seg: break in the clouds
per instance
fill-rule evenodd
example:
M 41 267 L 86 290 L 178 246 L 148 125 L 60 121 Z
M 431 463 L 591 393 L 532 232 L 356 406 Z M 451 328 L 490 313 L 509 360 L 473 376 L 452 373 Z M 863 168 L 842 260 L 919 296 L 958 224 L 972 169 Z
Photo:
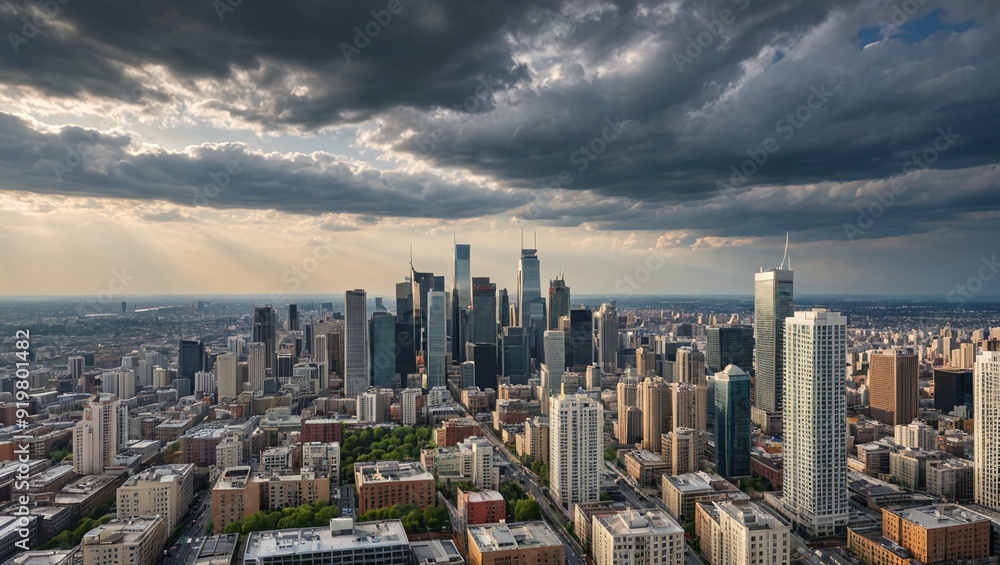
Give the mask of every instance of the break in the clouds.
M 376 230 L 386 221 L 530 222 L 544 228 L 609 232 L 612 249 L 681 248 L 696 252 L 738 252 L 789 230 L 834 260 L 826 244 L 884 240 L 903 250 L 910 239 L 942 233 L 971 247 L 997 235 L 1000 144 L 1000 14 L 985 2 L 920 0 L 865 2 L 783 0 L 490 2 L 485 3 L 397 0 L 356 3 L 298 2 L 289 5 L 200 0 L 164 3 L 56 0 L 21 0 L 0 5 L 0 155 L 0 189 L 65 197 L 116 198 L 173 205 L 138 217 L 154 224 L 191 221 L 184 209 L 265 210 L 320 219 L 313 228 L 326 233 Z

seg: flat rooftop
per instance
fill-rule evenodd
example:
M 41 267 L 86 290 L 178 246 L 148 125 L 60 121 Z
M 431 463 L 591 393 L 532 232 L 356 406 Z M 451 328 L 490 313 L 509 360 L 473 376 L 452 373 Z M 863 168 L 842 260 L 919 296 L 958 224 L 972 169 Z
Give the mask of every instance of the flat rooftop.
M 464 564 L 465 562 L 458 550 L 454 542 L 450 540 L 431 540 L 427 541 L 415 542 L 410 544 L 417 565 L 439 565 L 443 564 L 454 565 Z
M 632 450 L 627 452 L 626 455 L 632 457 L 641 463 L 665 463 L 660 456 L 650 451 L 649 450 Z
M 195 427 L 185 433 L 181 438 L 190 439 L 222 439 L 228 432 L 227 427 L 204 427 L 206 428 Z
M 468 493 L 468 499 L 469 503 L 478 503 L 504 500 L 502 494 L 497 491 L 491 490 L 484 490 L 480 491 L 473 491 Z
M 194 472 L 194 464 L 174 464 L 153 467 L 147 470 L 132 476 L 127 480 L 123 486 L 134 486 L 140 482 L 149 482 L 168 483 L 181 481 L 185 475 L 193 476 Z
M 683 528 L 664 511 L 656 509 L 642 511 L 632 510 L 608 516 L 601 516 L 595 517 L 596 522 L 606 529 L 614 536 L 654 535 L 675 534 L 683 534 Z
M 334 534 L 331 527 L 274 530 L 253 533 L 247 538 L 244 561 L 264 557 L 273 558 L 277 556 L 345 550 L 357 548 L 385 547 L 410 544 L 400 520 L 372 522 L 354 524 L 353 533 Z
M 402 463 L 394 461 L 381 461 L 377 462 L 371 462 L 355 463 L 355 475 L 359 478 L 358 485 L 392 481 L 407 481 L 434 480 L 434 476 L 430 473 L 418 462 L 408 462 Z
M 676 489 L 682 493 L 709 492 L 733 490 L 738 492 L 735 486 L 727 482 L 724 478 L 701 471 L 695 473 L 691 473 L 673 476 L 665 475 L 663 480 L 672 484 Z
M 503 523 L 474 526 L 467 528 L 471 539 L 483 553 L 494 551 L 506 551 L 520 548 L 531 547 L 557 546 L 562 547 L 562 543 L 548 525 L 541 521 L 507 524 Z
M 902 510 L 894 512 L 904 519 L 928 529 L 965 525 L 979 522 L 988 521 L 988 518 L 956 505 L 932 505 Z

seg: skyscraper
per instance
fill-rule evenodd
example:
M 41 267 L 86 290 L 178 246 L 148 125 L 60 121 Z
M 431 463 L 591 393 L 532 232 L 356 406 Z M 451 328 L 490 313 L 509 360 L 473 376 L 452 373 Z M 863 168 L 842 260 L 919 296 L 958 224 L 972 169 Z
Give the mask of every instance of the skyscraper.
M 639 380 L 633 377 L 622 377 L 617 384 L 617 399 L 618 421 L 617 435 L 618 443 L 625 445 L 633 445 L 638 439 L 638 434 L 632 435 L 628 433 L 629 431 L 627 414 L 630 407 L 638 407 L 639 389 Z
M 755 336 L 755 365 L 754 369 L 755 389 L 755 406 L 770 413 L 780 412 L 783 406 L 784 346 L 783 334 L 785 327 L 785 319 L 793 315 L 793 274 L 792 270 L 774 269 L 768 271 L 756 273 L 754 290 L 755 300 L 754 332 Z
M 276 317 L 274 308 L 269 305 L 261 307 L 255 307 L 253 313 L 252 342 L 265 343 L 265 356 L 266 368 L 273 370 L 275 361 L 276 351 Z
M 288 331 L 299 331 L 299 322 L 297 304 L 291 303 L 287 305 L 288 311 Z
M 395 388 L 396 363 L 395 340 L 396 322 L 394 316 L 386 311 L 377 311 L 372 314 L 370 322 L 370 340 L 372 380 L 374 386 L 384 388 Z
M 467 318 L 469 309 L 473 302 L 472 293 L 473 282 L 471 278 L 471 246 L 467 244 L 456 244 L 454 248 L 455 253 L 454 264 L 454 275 L 451 302 L 452 309 L 451 320 L 452 354 L 454 359 L 458 361 L 464 360 L 466 341 L 476 341 L 468 338 L 469 332 Z
M 784 396 L 783 501 L 786 513 L 797 525 L 814 537 L 821 537 L 842 534 L 848 518 L 847 466 L 846 461 L 846 391 L 845 387 L 846 347 L 846 318 L 841 314 L 818 308 L 811 311 L 800 311 L 785 321 L 783 346 L 786 392 Z
M 258 342 L 251 342 L 248 346 L 248 370 L 249 386 L 252 391 L 263 391 L 266 374 L 266 345 Z
M 542 384 L 544 398 L 540 398 L 540 402 L 547 402 L 548 397 L 561 388 L 562 377 L 565 371 L 565 335 L 563 331 L 555 330 L 545 330 L 544 335 L 544 351 L 545 359 Z
M 550 281 L 548 308 L 548 329 L 559 329 L 559 321 L 560 317 L 569 315 L 570 307 L 570 288 L 566 285 L 564 277 L 561 276 Z
M 496 345 L 498 333 L 497 328 L 497 314 L 496 285 L 490 281 L 490 277 L 473 277 L 472 282 L 472 303 L 470 328 L 467 341 L 475 343 L 484 343 Z
M 680 347 L 676 353 L 676 360 L 674 366 L 674 381 L 680 383 L 696 385 L 705 385 L 705 358 L 704 353 L 692 347 Z
M 497 305 L 497 316 L 501 327 L 504 328 L 511 326 L 510 308 L 510 304 L 508 292 L 506 288 L 498 290 Z
M 127 440 L 127 434 L 123 434 L 122 428 L 127 429 L 127 411 L 123 419 L 120 408 L 120 402 L 113 394 L 103 394 L 89 400 L 84 404 L 81 420 L 76 423 L 73 436 L 74 446 L 74 471 L 81 475 L 94 475 L 103 474 L 113 463 L 123 440 Z
M 636 373 L 642 378 L 652 375 L 656 376 L 656 365 L 655 354 L 651 348 L 647 347 L 638 347 L 636 350 Z
M 655 453 L 661 453 L 661 437 L 668 429 L 671 410 L 671 394 L 666 382 L 661 377 L 647 377 L 642 382 L 638 395 L 641 400 L 642 420 L 642 448 Z
M 995 509 L 1000 508 L 1000 351 L 984 351 L 979 354 L 975 363 L 973 380 L 974 424 L 974 494 L 976 503 Z
M 580 370 L 593 364 L 594 360 L 594 337 L 593 312 L 588 308 L 581 308 L 577 309 L 571 309 L 569 313 L 570 325 L 569 339 L 567 345 L 567 367 L 576 370 Z
M 428 388 L 446 385 L 447 341 L 447 320 L 446 316 L 447 310 L 446 304 L 447 298 L 445 292 L 435 291 L 430 291 L 427 296 L 428 307 L 427 326 L 427 346 L 425 350 L 425 359 Z
M 218 356 L 216 359 L 216 375 L 217 379 L 219 400 L 226 399 L 234 399 L 238 397 L 241 391 L 241 383 L 238 377 L 239 373 L 237 371 L 238 357 L 231 353 L 226 353 Z
M 618 373 L 618 349 L 619 345 L 618 326 L 618 317 L 615 303 L 604 303 L 594 317 L 594 323 L 596 328 L 597 342 L 598 364 L 605 373 Z
M 727 479 L 747 477 L 751 474 L 750 463 L 751 459 L 750 378 L 740 367 L 730 364 L 722 371 L 715 373 L 715 423 L 716 463 L 717 472 Z
M 916 354 L 909 350 L 894 350 L 874 353 L 870 358 L 868 382 L 871 416 L 891 426 L 910 424 L 919 415 L 919 386 L 918 382 L 919 370 L 919 362 Z
M 365 392 L 369 385 L 369 357 L 367 315 L 367 295 L 365 290 L 361 289 L 345 291 L 345 316 L 344 337 L 345 371 L 344 377 L 346 397 L 353 398 Z
M 737 366 L 749 375 L 753 370 L 753 327 L 746 325 L 731 325 L 727 326 L 714 326 L 706 329 L 707 345 L 705 353 L 706 368 L 710 374 L 718 373 L 731 364 Z
M 552 497 L 558 505 L 567 510 L 573 509 L 573 504 L 599 501 L 601 470 L 603 466 L 603 416 L 601 403 L 583 394 L 568 395 L 563 393 L 550 399 L 549 420 L 550 424 L 550 481 Z
M 474 377 L 473 384 L 484 390 L 488 387 L 496 391 L 498 387 L 497 346 L 495 344 L 483 343 L 466 343 L 466 358 L 474 363 Z
M 502 361 L 501 374 L 510 379 L 511 384 L 527 384 L 529 373 L 529 348 L 528 337 L 522 328 L 515 326 L 503 327 L 502 348 Z
M 523 328 L 528 328 L 533 321 L 544 320 L 544 302 L 541 295 L 540 284 L 539 262 L 536 249 L 522 249 L 518 272 L 518 305 L 519 325 Z
M 203 342 L 199 340 L 180 339 L 179 343 L 178 352 L 178 378 L 188 378 L 193 380 L 195 373 L 205 369 L 205 351 Z

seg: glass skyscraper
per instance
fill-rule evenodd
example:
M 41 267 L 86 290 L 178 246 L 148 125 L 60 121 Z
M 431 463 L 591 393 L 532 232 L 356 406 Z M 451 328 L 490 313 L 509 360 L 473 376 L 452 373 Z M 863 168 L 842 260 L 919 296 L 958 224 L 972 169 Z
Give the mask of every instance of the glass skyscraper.
M 729 365 L 722 371 L 716 372 L 714 381 L 715 431 L 717 472 L 727 479 L 751 476 L 751 446 L 750 391 L 751 387 L 749 375 L 736 365 Z
M 569 314 L 570 322 L 569 337 L 566 349 L 566 367 L 582 370 L 586 367 L 592 365 L 594 361 L 593 316 L 592 310 L 588 308 L 570 309 Z
M 366 391 L 369 385 L 369 352 L 368 341 L 367 298 L 366 291 L 359 289 L 347 291 L 345 295 L 345 322 L 344 340 L 345 362 L 344 380 L 346 397 L 353 398 Z
M 548 324 L 547 329 L 552 330 L 558 330 L 560 317 L 569 315 L 570 303 L 570 289 L 566 284 L 564 278 L 557 278 L 550 281 L 548 308 Z
M 451 315 L 451 327 L 452 349 L 453 358 L 458 361 L 464 360 L 465 353 L 464 348 L 466 341 L 472 341 L 468 337 L 469 330 L 467 318 L 468 310 L 472 303 L 471 254 L 471 246 L 467 244 L 459 244 L 455 243 L 454 276 L 451 303 L 452 310 Z
M 474 277 L 472 291 L 472 309 L 468 342 L 497 344 L 497 318 L 496 285 L 490 281 L 490 277 Z
M 783 377 L 784 365 L 783 344 L 785 319 L 793 315 L 793 272 L 789 270 L 774 269 L 755 274 L 755 328 L 755 367 L 754 371 L 755 387 L 755 405 L 759 408 L 772 413 L 781 411 L 783 402 Z
M 177 378 L 185 378 L 193 380 L 196 372 L 205 370 L 205 351 L 203 342 L 199 340 L 191 340 L 183 339 L 179 341 L 178 356 L 178 367 Z
M 447 297 L 444 291 L 430 291 L 427 295 L 427 344 L 425 350 L 425 360 L 427 376 L 427 388 L 432 388 L 436 386 L 446 386 L 447 338 Z
M 371 355 L 370 364 L 372 372 L 372 382 L 376 387 L 395 388 L 396 360 L 395 341 L 396 325 L 395 317 L 387 311 L 377 311 L 372 314 L 370 325 L 370 343 Z
M 273 369 L 275 361 L 276 347 L 276 314 L 273 306 L 254 307 L 253 318 L 252 337 L 251 341 L 265 344 L 265 361 L 267 369 Z
M 706 369 L 712 374 L 721 371 L 730 364 L 735 365 L 749 374 L 753 371 L 753 327 L 746 325 L 734 325 L 730 326 L 714 326 L 706 329 L 707 345 L 705 353 Z

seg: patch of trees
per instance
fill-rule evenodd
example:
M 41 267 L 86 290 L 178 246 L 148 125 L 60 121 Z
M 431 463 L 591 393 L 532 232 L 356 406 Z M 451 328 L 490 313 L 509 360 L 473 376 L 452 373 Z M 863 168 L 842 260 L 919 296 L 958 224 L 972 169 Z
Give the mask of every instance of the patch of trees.
M 259 511 L 245 518 L 241 521 L 234 522 L 226 526 L 224 533 L 228 534 L 233 533 L 246 535 L 252 532 L 279 529 L 319 527 L 329 526 L 330 519 L 340 516 L 340 511 L 338 507 L 324 500 L 320 500 L 312 504 L 306 504 L 295 507 L 288 507 L 273 511 Z
M 341 477 L 343 482 L 350 484 L 354 482 L 354 463 L 360 462 L 390 460 L 403 461 L 414 461 L 419 459 L 421 449 L 434 447 L 433 436 L 433 428 L 425 426 L 400 426 L 392 429 L 381 427 L 344 430 L 341 440 Z
M 399 504 L 388 508 L 373 509 L 359 516 L 358 522 L 364 522 L 388 520 L 401 520 L 406 534 L 415 534 L 429 532 L 439 532 L 450 522 L 447 510 L 443 507 L 428 506 L 422 510 L 412 505 Z

